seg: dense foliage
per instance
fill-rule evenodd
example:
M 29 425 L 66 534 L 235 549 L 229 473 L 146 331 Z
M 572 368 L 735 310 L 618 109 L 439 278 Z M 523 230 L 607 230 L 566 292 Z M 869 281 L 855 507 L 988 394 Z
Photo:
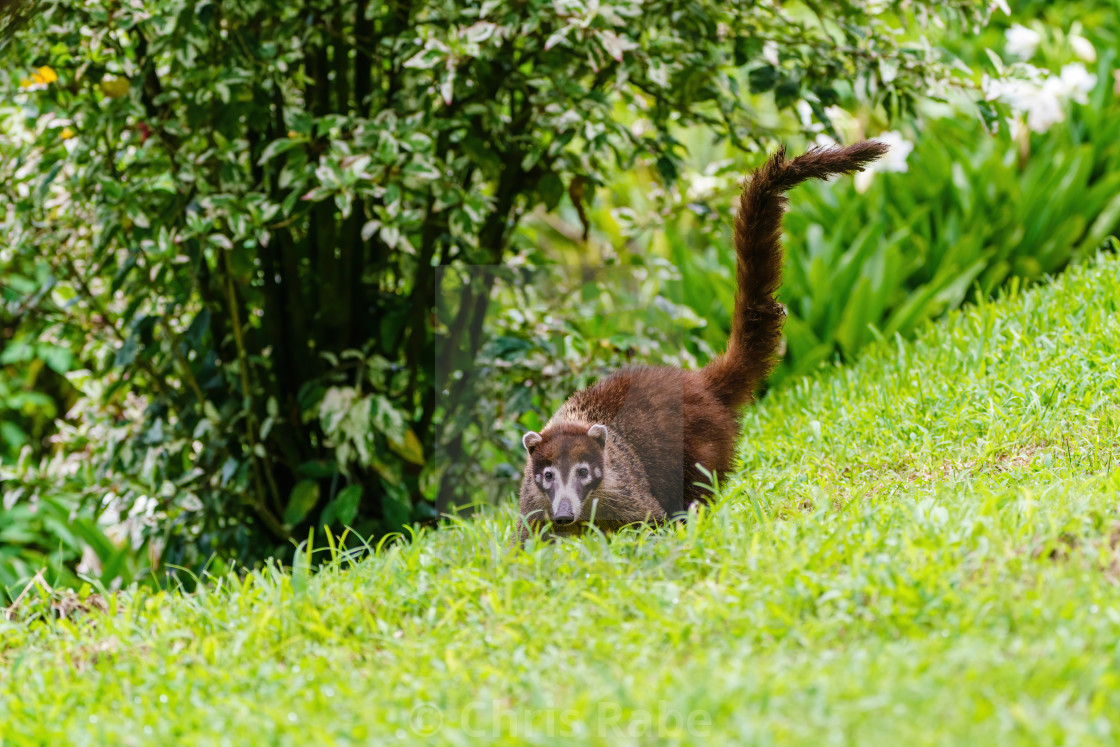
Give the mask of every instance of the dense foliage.
M 750 149 L 784 125 L 756 107 L 778 112 L 804 100 L 823 120 L 825 106 L 861 101 L 907 112 L 922 94 L 956 79 L 923 39 L 897 30 L 982 21 L 974 2 L 845 2 L 788 10 L 768 3 L 502 2 L 244 2 L 67 2 L 45 2 L 7 49 L 2 127 L 4 326 L 0 396 L 7 450 L 23 449 L 3 498 L 8 506 L 57 504 L 89 518 L 109 512 L 165 563 L 196 565 L 215 552 L 247 561 L 286 552 L 313 527 L 352 525 L 364 536 L 395 530 L 458 502 L 480 422 L 474 407 L 490 368 L 475 368 L 495 273 L 461 273 L 466 266 L 539 263 L 545 258 L 517 225 L 531 211 L 566 204 L 579 213 L 607 176 L 649 164 L 667 188 L 677 184 L 684 150 L 678 133 L 702 123 L 718 138 Z M 88 543 L 25 534 L 8 546 L 3 581 L 9 584 L 46 559 L 59 574 Z M 87 549 L 86 566 L 107 582 L 141 571 L 143 553 L 116 563 L 114 541 Z
M 954 49 L 966 58 L 1002 57 L 1001 66 L 1031 78 L 1001 88 L 990 82 L 985 95 L 1017 105 L 1008 121 L 999 121 L 991 134 L 962 101 L 920 107 L 920 117 L 884 134 L 882 114 L 867 106 L 833 114 L 834 124 L 846 140 L 869 135 L 886 136 L 895 144 L 891 158 L 872 175 L 801 187 L 791 196 L 792 208 L 786 220 L 787 273 L 781 295 L 790 310 L 785 332 L 789 349 L 771 384 L 810 372 L 824 361 L 850 360 L 862 346 L 879 337 L 908 333 L 966 300 L 986 297 L 1007 281 L 1035 281 L 1060 270 L 1120 229 L 1120 96 L 1115 76 L 1116 25 L 1052 27 L 1033 20 L 1031 30 L 998 15 L 992 29 L 979 39 L 954 40 Z M 757 161 L 711 141 L 697 128 L 683 138 L 690 152 L 679 192 L 660 193 L 655 174 L 635 172 L 611 178 L 592 209 L 590 251 L 628 263 L 643 263 L 650 255 L 668 260 L 681 273 L 669 296 L 706 323 L 689 335 L 690 350 L 703 359 L 727 339 L 734 287 L 730 213 L 741 178 Z M 532 223 L 541 243 L 568 257 L 578 243 L 578 217 L 570 211 Z M 789 124 L 815 130 L 818 140 L 828 137 L 807 106 Z M 1120 11 L 1120 5 L 1110 2 L 1078 4 L 1078 18 L 1100 18 L 1102 5 Z M 1024 50 L 1019 35 L 1033 35 L 1035 51 Z

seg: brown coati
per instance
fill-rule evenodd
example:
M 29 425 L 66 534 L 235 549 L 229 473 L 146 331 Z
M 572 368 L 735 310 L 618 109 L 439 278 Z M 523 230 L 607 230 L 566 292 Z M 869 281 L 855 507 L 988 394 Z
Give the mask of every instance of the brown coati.
M 886 152 L 888 146 L 876 141 L 865 141 L 845 147 L 815 148 L 789 161 L 782 148 L 754 173 L 742 192 L 734 228 L 738 285 L 728 349 L 698 372 L 665 367 L 625 368 L 572 395 L 539 432 L 526 432 L 522 442 L 529 453 L 520 490 L 521 542 L 536 528 L 549 526 L 553 535 L 579 534 L 590 524 L 607 531 L 642 521 L 660 522 L 686 511 L 690 505 L 708 496 L 706 471 L 723 475 L 731 468 L 740 431 L 739 414 L 773 366 L 785 312 L 773 296 L 782 281 L 781 217 L 788 203 L 784 193 L 805 180 L 857 171 Z

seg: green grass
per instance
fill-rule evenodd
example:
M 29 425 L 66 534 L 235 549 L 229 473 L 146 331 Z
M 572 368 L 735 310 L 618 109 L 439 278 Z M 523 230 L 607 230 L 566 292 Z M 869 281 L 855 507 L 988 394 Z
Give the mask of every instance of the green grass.
M 511 513 L 495 512 L 390 548 L 350 568 L 340 560 L 315 576 L 300 568 L 216 579 L 195 595 L 138 591 L 108 596 L 109 609 L 50 622 L 49 599 L 31 593 L 17 611 L 20 622 L 0 622 L 5 675 L 0 682 L 0 744 L 325 744 L 387 741 L 642 744 L 676 740 L 734 744 L 1114 744 L 1120 737 L 1120 556 L 1117 547 L 1117 381 L 1120 370 L 1120 261 L 1108 257 L 1071 270 L 1051 284 L 954 314 L 910 343 L 884 340 L 854 364 L 784 388 L 748 414 L 742 454 L 745 470 L 726 485 L 726 499 L 688 524 L 657 534 L 636 532 L 511 551 Z

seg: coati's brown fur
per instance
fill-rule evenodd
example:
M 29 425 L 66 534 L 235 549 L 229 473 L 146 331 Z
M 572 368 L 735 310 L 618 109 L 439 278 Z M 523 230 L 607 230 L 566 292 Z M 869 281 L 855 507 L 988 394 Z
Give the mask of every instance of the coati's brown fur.
M 738 285 L 728 349 L 698 372 L 665 367 L 642 367 L 623 369 L 572 395 L 539 433 L 528 432 L 522 440 L 529 454 L 520 491 L 521 541 L 525 541 L 534 529 L 550 525 L 553 535 L 579 534 L 590 524 L 608 531 L 631 523 L 663 521 L 687 510 L 694 502 L 707 500 L 707 479 L 698 465 L 713 473 L 725 474 L 731 469 L 740 430 L 739 413 L 774 366 L 785 312 L 774 296 L 782 281 L 781 217 L 788 203 L 784 193 L 805 180 L 858 171 L 887 151 L 887 146 L 877 141 L 865 141 L 845 147 L 815 148 L 789 161 L 781 149 L 753 174 L 742 194 L 734 228 Z

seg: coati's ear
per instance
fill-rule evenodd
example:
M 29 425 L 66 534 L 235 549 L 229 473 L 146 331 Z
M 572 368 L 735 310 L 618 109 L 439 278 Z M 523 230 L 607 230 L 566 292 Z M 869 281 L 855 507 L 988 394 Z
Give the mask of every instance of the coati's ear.
M 531 453 L 533 448 L 539 444 L 543 439 L 539 433 L 530 430 L 529 432 L 525 433 L 523 437 L 522 442 L 527 451 Z
M 607 428 L 601 424 L 594 424 L 588 431 L 587 435 L 597 441 L 601 446 L 605 446 L 607 435 Z

